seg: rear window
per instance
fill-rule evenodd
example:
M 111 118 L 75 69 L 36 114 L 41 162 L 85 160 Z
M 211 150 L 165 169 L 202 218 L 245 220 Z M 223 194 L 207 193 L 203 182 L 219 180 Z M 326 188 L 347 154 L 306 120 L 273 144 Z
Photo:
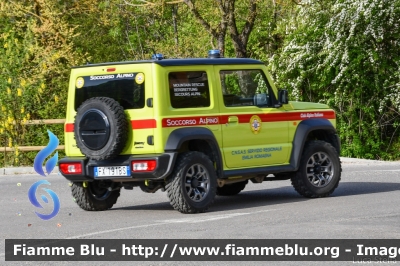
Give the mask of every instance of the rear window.
M 116 74 L 98 75 L 78 77 L 76 81 L 75 100 L 75 110 L 86 100 L 93 97 L 107 97 L 112 98 L 118 102 L 124 109 L 136 109 L 143 108 L 145 104 L 145 97 L 144 92 L 145 85 L 143 73 L 126 73 L 122 74 Z
M 169 85 L 171 104 L 172 108 L 187 108 L 210 107 L 210 97 L 208 81 L 207 77 L 207 73 L 203 71 L 187 71 L 183 72 L 173 72 L 169 73 Z

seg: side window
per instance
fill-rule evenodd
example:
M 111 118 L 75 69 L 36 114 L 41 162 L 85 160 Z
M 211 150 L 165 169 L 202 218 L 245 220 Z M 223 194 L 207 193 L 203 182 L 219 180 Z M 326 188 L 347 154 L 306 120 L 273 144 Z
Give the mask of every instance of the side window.
M 259 107 L 271 106 L 271 101 L 269 94 L 271 90 L 269 84 L 262 71 L 258 70 L 231 70 L 229 71 L 220 71 L 220 76 L 223 95 L 224 102 L 225 106 L 229 107 L 246 106 L 261 106 Z
M 169 73 L 169 89 L 170 93 L 171 105 L 174 108 L 187 108 L 210 107 L 210 97 L 208 81 L 207 77 L 207 73 L 203 71 L 186 71 L 184 72 L 173 72 Z

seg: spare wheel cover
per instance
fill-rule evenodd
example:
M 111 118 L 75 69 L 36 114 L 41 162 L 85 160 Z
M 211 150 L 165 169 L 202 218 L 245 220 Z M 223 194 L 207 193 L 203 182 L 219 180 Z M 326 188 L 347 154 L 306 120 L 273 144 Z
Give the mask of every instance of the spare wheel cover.
M 103 148 L 107 143 L 109 139 L 110 135 L 110 124 L 108 119 L 106 115 L 101 111 L 97 109 L 88 109 L 82 116 L 82 118 L 79 123 L 79 134 L 81 138 L 83 144 L 88 148 L 92 150 L 99 150 Z

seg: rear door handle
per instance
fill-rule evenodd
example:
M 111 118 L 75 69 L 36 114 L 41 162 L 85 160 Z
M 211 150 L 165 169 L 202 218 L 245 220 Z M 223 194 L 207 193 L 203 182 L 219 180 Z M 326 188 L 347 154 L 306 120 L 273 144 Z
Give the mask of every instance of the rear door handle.
M 238 123 L 238 117 L 236 116 L 230 116 L 228 119 L 228 123 Z

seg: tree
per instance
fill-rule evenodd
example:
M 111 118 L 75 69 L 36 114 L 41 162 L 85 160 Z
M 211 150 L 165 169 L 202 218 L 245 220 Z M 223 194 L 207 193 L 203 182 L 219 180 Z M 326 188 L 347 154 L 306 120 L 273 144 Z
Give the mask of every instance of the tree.
M 397 1 L 375 0 L 349 0 L 323 1 L 309 0 L 301 5 L 299 16 L 290 22 L 294 25 L 298 25 L 287 38 L 279 56 L 274 57 L 272 61 L 274 72 L 280 84 L 284 87 L 291 88 L 291 93 L 294 98 L 299 100 L 320 101 L 330 105 L 336 109 L 338 118 L 338 129 L 343 143 L 343 155 L 370 158 L 397 158 L 400 154 L 397 148 L 399 132 L 397 129 L 400 121 L 398 105 L 398 96 L 391 100 L 388 95 L 398 95 L 399 88 L 400 44 L 400 6 Z M 392 140 L 397 140 L 395 146 Z
M 156 1 L 152 2 L 148 1 L 126 1 L 124 2 L 132 6 L 146 6 L 154 8 L 155 6 L 167 4 L 174 4 L 183 2 L 196 20 L 212 37 L 217 44 L 213 47 L 219 49 L 224 56 L 226 35 L 228 31 L 234 47 L 236 57 L 246 57 L 248 40 L 257 16 L 257 0 L 249 0 L 246 7 L 241 6 L 241 10 L 237 11 L 236 6 L 236 1 L 234 0 L 200 1 L 188 0 L 164 2 L 165 1 Z M 244 13 L 244 10 L 248 10 L 243 27 L 239 30 L 237 19 L 239 13 Z M 175 13 L 176 16 L 176 9 L 173 9 Z M 240 5 L 244 5 L 241 1 Z M 173 26 L 177 26 L 175 22 Z M 175 27 L 175 33 L 177 31 Z
M 2 2 L 0 6 L 0 47 L 0 101 L 1 108 L 0 117 L 0 132 L 3 136 L 1 146 L 17 147 L 19 145 L 43 145 L 47 139 L 46 129 L 33 126 L 29 128 L 22 126 L 27 120 L 36 119 L 61 118 L 65 116 L 64 108 L 66 101 L 66 88 L 68 84 L 68 77 L 71 65 L 79 64 L 84 57 L 74 50 L 73 40 L 76 36 L 74 29 L 70 27 L 63 13 L 67 5 L 57 0 L 36 0 L 34 1 L 10 1 Z M 63 127 L 53 128 L 55 134 L 63 140 Z M 22 155 L 17 151 L 11 158 L 17 165 Z

